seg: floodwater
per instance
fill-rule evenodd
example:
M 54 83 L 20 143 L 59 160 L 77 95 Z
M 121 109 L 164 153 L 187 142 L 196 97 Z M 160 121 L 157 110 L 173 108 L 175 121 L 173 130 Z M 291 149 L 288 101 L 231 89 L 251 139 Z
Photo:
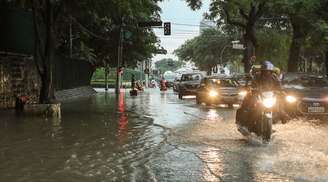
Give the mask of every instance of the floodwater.
M 63 103 L 62 120 L 54 120 L 32 117 L 17 117 L 10 111 L 0 111 L 0 182 L 17 182 L 53 182 L 61 181 L 65 182 L 112 181 L 328 181 L 328 126 L 325 122 L 297 120 L 292 121 L 287 124 L 278 124 L 273 127 L 275 131 L 272 142 L 268 144 L 262 144 L 255 139 L 247 139 L 237 132 L 234 122 L 235 111 L 228 109 L 196 105 L 193 99 L 178 100 L 176 95 L 172 92 L 160 92 L 156 89 L 150 89 L 134 98 L 125 93 L 117 98 L 111 93 L 100 92 L 93 97 L 75 100 Z

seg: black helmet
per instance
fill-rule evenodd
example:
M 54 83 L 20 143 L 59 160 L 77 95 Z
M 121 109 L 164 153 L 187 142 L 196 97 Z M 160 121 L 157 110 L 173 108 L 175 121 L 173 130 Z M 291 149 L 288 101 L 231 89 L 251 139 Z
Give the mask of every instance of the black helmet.
M 274 67 L 275 68 L 273 64 L 269 61 L 263 61 L 261 65 L 261 70 L 274 71 Z

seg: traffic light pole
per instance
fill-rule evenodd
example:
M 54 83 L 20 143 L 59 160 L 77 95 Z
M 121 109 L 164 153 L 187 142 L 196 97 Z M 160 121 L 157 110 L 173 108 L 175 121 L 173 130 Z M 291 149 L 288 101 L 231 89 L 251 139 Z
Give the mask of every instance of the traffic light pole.
M 117 64 L 116 75 L 117 73 L 116 77 L 116 81 L 115 92 L 116 94 L 120 94 L 121 82 L 121 76 L 120 69 L 119 71 L 122 62 L 123 50 L 123 35 L 124 31 L 123 29 L 123 25 L 121 25 L 120 28 L 120 33 L 118 47 Z

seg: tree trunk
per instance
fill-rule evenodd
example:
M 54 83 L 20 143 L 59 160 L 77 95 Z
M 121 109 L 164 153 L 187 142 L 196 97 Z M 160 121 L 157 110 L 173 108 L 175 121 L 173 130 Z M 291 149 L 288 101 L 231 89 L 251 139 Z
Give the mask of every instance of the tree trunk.
M 41 5 L 33 1 L 33 7 L 34 5 L 33 11 L 38 11 L 33 13 L 34 19 L 34 25 L 36 38 L 35 45 L 35 52 L 34 57 L 35 61 L 39 74 L 41 78 L 41 85 L 39 98 L 39 102 L 43 104 L 49 103 L 53 102 L 55 98 L 54 94 L 53 79 L 53 72 L 54 46 L 54 9 L 52 3 L 48 0 L 47 1 L 44 7 L 40 7 Z M 44 24 L 45 26 L 45 38 L 40 32 Z M 45 43 L 43 45 L 43 39 Z
M 298 67 L 300 60 L 301 49 L 302 49 L 305 39 L 306 38 L 301 37 L 293 36 L 293 39 L 291 44 L 289 57 L 288 64 L 288 72 L 296 72 L 298 71 Z
M 292 41 L 289 54 L 288 67 L 288 72 L 297 72 L 298 70 L 298 66 L 300 62 L 300 59 L 301 51 L 305 41 L 305 37 L 306 35 L 304 31 L 303 32 L 302 24 L 301 20 L 295 17 L 292 17 L 290 18 L 293 30 L 293 34 Z
M 254 25 L 250 24 L 252 25 L 248 25 L 246 29 L 246 33 L 244 35 L 244 39 L 246 47 L 244 51 L 243 64 L 244 62 L 244 69 L 245 73 L 249 73 L 249 70 L 250 72 L 252 66 L 251 59 L 252 56 L 255 56 L 255 49 L 257 42 L 256 38 L 255 33 Z

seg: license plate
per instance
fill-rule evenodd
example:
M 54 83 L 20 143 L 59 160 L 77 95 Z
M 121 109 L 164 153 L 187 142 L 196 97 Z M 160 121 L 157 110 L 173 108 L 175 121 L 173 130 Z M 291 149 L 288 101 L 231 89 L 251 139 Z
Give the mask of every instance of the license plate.
M 325 112 L 325 107 L 308 107 L 308 112 L 311 113 L 321 113 Z
M 234 97 L 223 97 L 223 100 L 227 102 L 232 102 L 236 100 L 236 98 Z

